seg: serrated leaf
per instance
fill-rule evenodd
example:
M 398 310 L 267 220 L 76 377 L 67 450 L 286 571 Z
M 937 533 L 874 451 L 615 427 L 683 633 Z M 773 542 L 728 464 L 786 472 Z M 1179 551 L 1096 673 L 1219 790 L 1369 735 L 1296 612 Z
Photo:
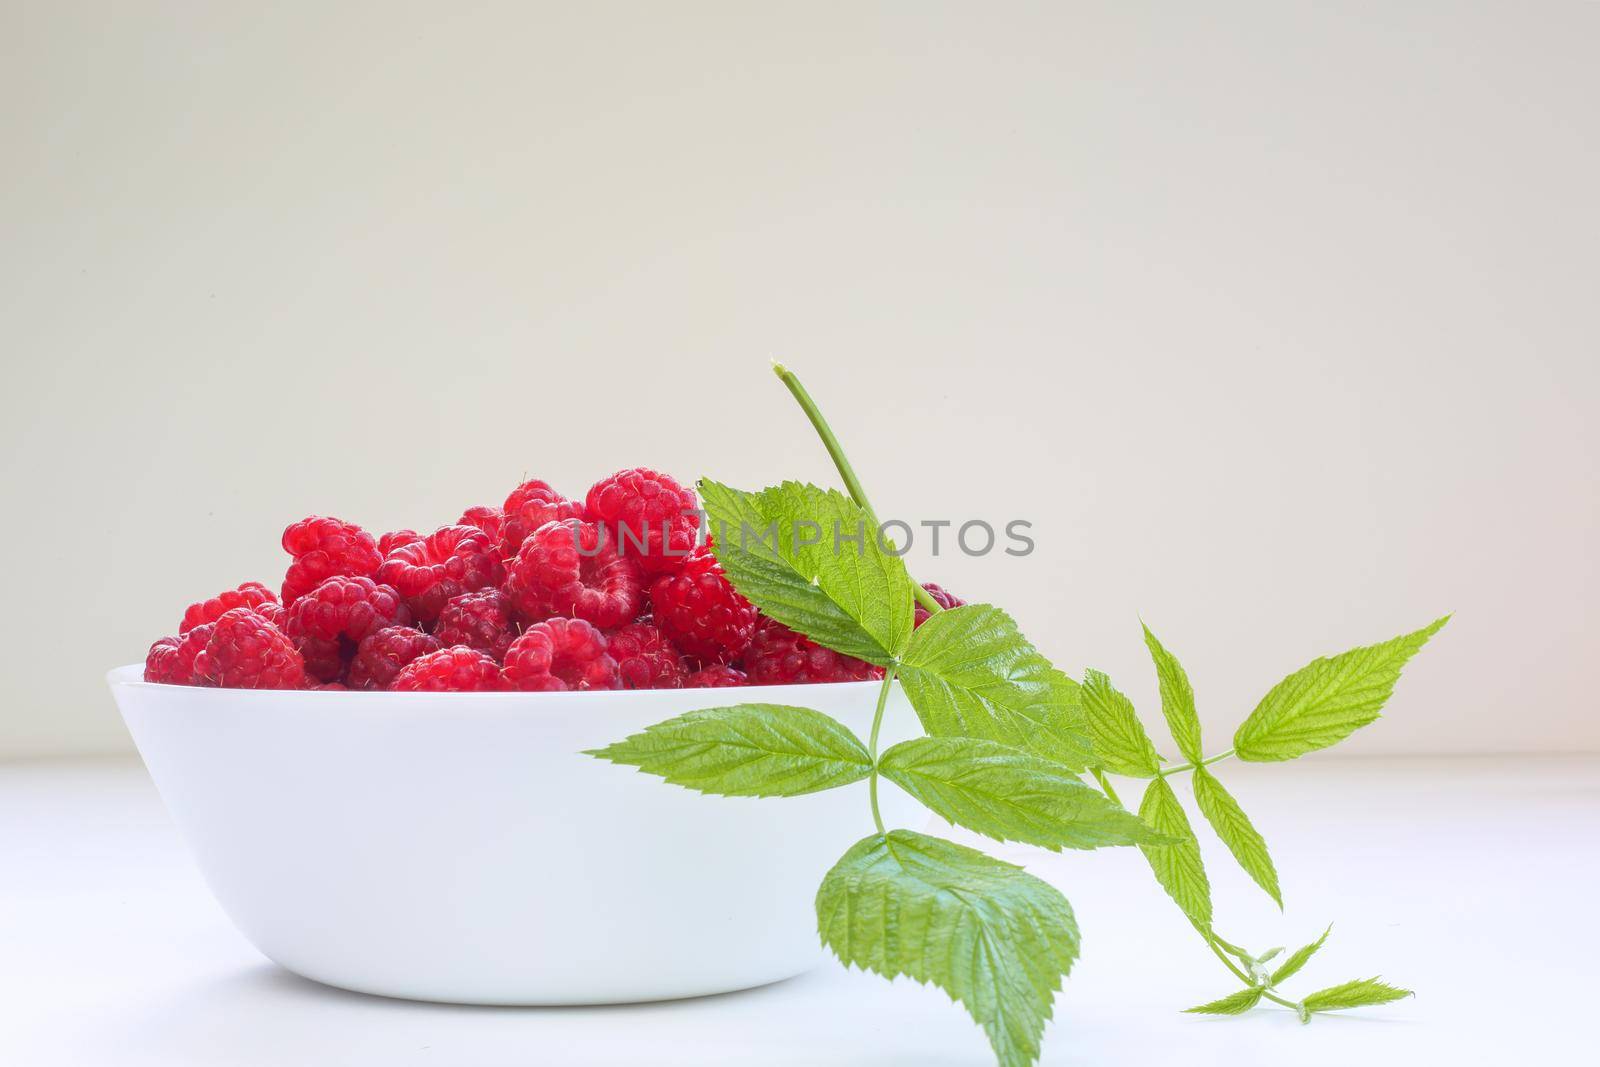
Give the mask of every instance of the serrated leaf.
M 867 513 L 842 493 L 791 481 L 750 494 L 707 480 L 698 485 L 713 535 L 713 551 L 732 584 L 764 613 L 828 648 L 884 666 L 906 647 L 912 628 L 912 588 L 903 561 L 885 550 Z
M 1375 977 L 1368 979 L 1351 981 L 1312 993 L 1300 1001 L 1308 1012 L 1329 1011 L 1390 1003 L 1414 995 L 1412 991 L 1389 985 Z
M 1013 619 L 996 607 L 980 604 L 956 607 L 931 616 L 915 630 L 902 659 L 899 677 L 927 733 L 937 737 L 975 737 L 1022 749 L 1077 771 L 1085 770 L 1092 757 L 1077 683 L 1054 667 L 1019 632 Z
M 1091 668 L 1086 674 L 1080 694 L 1096 761 L 1107 771 L 1131 777 L 1150 778 L 1159 773 L 1159 757 L 1151 740 L 1139 720 L 1130 699 L 1113 687 L 1107 675 Z
M 1254 957 L 1254 962 L 1258 964 L 1265 964 L 1278 956 L 1284 951 L 1283 947 L 1273 947 Z
M 1216 777 L 1204 767 L 1196 767 L 1193 773 L 1193 791 L 1200 810 L 1220 839 L 1248 875 L 1282 908 L 1278 876 L 1264 840 L 1237 802 Z
M 851 848 L 825 877 L 815 899 L 821 941 L 843 962 L 889 978 L 904 976 L 940 987 L 984 1029 L 1001 1067 L 1029 1067 L 1038 1057 L 1041 1034 L 1053 1011 L 1053 1000 L 1078 953 L 1079 937 L 1071 906 L 1056 889 L 1015 866 L 954 843 L 903 830 L 868 837 Z
M 1017 841 L 1053 850 L 1064 848 L 1084 849 L 1131 844 L 1160 839 L 1144 822 L 1073 776 L 1061 765 L 991 741 L 967 738 L 918 738 L 895 745 L 881 756 L 880 772 L 945 820 L 1001 841 Z
M 1140 805 L 1139 816 L 1161 835 L 1177 840 L 1174 844 L 1140 846 L 1158 881 L 1189 919 L 1203 931 L 1209 931 L 1212 917 L 1212 905 L 1210 887 L 1197 841 L 1186 814 L 1165 778 L 1157 778 L 1148 785 Z
M 1238 730 L 1233 743 L 1240 759 L 1255 761 L 1283 761 L 1338 743 L 1359 728 L 1376 720 L 1400 676 L 1403 667 L 1449 619 L 1448 615 L 1417 631 L 1379 644 L 1362 647 L 1328 658 L 1318 658 L 1275 685 Z
M 1326 941 L 1331 932 L 1331 924 L 1317 940 L 1296 950 L 1270 975 L 1269 984 L 1275 987 L 1300 971 L 1322 946 Z
M 585 753 L 660 776 L 672 783 L 717 796 L 796 796 L 846 785 L 869 776 L 873 764 L 868 750 L 846 726 L 817 711 L 800 707 L 754 703 L 692 711 L 653 725 L 623 741 Z
M 1239 1015 L 1259 1004 L 1263 994 L 1263 989 L 1251 987 L 1242 989 L 1232 994 L 1208 1003 L 1186 1009 L 1185 1013 L 1219 1015 Z
M 1185 671 L 1176 658 L 1164 648 L 1148 627 L 1143 626 L 1144 637 L 1157 671 L 1162 709 L 1169 731 L 1183 756 L 1192 763 L 1198 763 L 1202 759 L 1201 726 L 1197 713 L 1193 692 Z

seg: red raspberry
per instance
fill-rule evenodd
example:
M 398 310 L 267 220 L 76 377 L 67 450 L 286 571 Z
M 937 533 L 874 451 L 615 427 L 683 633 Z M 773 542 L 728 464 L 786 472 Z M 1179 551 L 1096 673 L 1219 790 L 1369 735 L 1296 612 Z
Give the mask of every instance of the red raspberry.
M 604 525 L 608 537 L 617 544 L 623 557 L 637 559 L 644 574 L 656 574 L 676 570 L 696 540 L 699 524 L 696 495 L 668 476 L 643 467 L 618 472 L 596 483 L 587 493 L 584 518 Z
M 939 585 L 932 583 L 924 583 L 923 587 L 938 604 L 947 609 L 966 605 L 965 601 L 945 590 Z M 920 627 L 932 614 L 919 603 L 914 603 L 914 627 Z
M 476 526 L 487 534 L 494 545 L 498 546 L 504 521 L 504 514 L 501 508 L 492 506 L 478 505 L 466 509 L 455 524 Z
M 531 691 L 546 691 L 616 689 L 622 684 L 617 663 L 608 653 L 606 637 L 595 627 L 580 619 L 553 618 L 529 627 L 512 645 L 506 655 L 503 675 L 510 688 Z
M 773 685 L 857 681 L 881 678 L 884 672 L 880 668 L 815 644 L 800 634 L 770 619 L 762 618 L 743 658 L 743 667 L 753 685 Z
M 282 546 L 294 559 L 286 574 L 282 588 L 282 602 L 286 607 L 326 579 L 335 576 L 372 577 L 383 560 L 372 537 L 358 526 L 333 518 L 312 516 L 295 523 L 284 530 Z
M 607 634 L 609 655 L 618 663 L 622 689 L 669 689 L 681 687 L 687 670 L 678 650 L 656 625 L 646 620 L 639 620 Z
M 749 644 L 758 620 L 758 612 L 728 581 L 707 543 L 693 549 L 678 572 L 657 578 L 649 591 L 656 625 L 687 655 L 701 664 L 737 661 Z
M 214 622 L 226 611 L 236 607 L 248 607 L 260 611 L 261 606 L 269 604 L 276 608 L 278 597 L 265 586 L 257 582 L 244 582 L 234 590 L 225 591 L 207 600 L 191 604 L 186 610 L 179 628 L 179 635 L 185 634 L 198 625 Z
M 444 646 L 463 645 L 485 652 L 498 661 L 503 661 L 506 651 L 518 635 L 519 631 L 513 616 L 510 602 L 500 590 L 490 588 L 457 596 L 445 603 L 434 628 L 434 634 Z
M 717 664 L 690 674 L 684 681 L 684 688 L 706 688 L 747 686 L 750 680 L 743 671 L 723 664 Z
M 501 558 L 508 561 L 516 555 L 526 537 L 548 522 L 582 518 L 582 506 L 562 496 L 544 481 L 535 479 L 526 481 L 513 490 L 504 503 L 500 536 Z
M 338 680 L 360 641 L 378 629 L 410 623 L 411 614 L 394 588 L 365 577 L 340 577 L 328 578 L 288 608 L 284 630 L 301 652 L 308 670 L 319 682 Z
M 312 689 L 322 691 L 346 691 L 349 687 L 337 682 L 332 682 L 311 686 Z
M 204 650 L 195 660 L 195 675 L 209 683 L 228 688 L 266 689 L 302 689 L 308 684 L 302 657 L 291 640 L 259 614 L 248 608 L 241 607 L 228 610 L 213 625 L 213 630 Z
M 642 601 L 642 580 L 635 560 L 622 557 L 596 524 L 574 520 L 548 523 L 525 539 L 514 560 L 508 564 L 505 590 L 515 609 L 529 619 L 541 619 L 560 614 L 574 616 L 600 627 L 616 627 L 636 617 Z
M 386 689 L 403 667 L 421 656 L 441 650 L 445 645 L 435 637 L 409 626 L 392 626 L 379 629 L 361 639 L 346 673 L 346 686 L 351 689 Z
M 504 575 L 494 543 L 485 532 L 473 525 L 443 527 L 426 538 L 395 547 L 377 570 L 377 578 L 399 590 L 414 615 L 423 622 L 431 622 L 437 618 L 446 601 L 460 594 L 499 584 Z
M 380 556 L 385 558 L 396 548 L 402 545 L 422 540 L 424 536 L 410 528 L 385 533 L 377 540 L 377 548 Z
M 462 646 L 454 646 L 420 656 L 401 669 L 390 685 L 391 691 L 422 691 L 445 692 L 498 691 L 506 688 L 498 664 L 484 653 Z
M 148 652 L 143 679 L 148 682 L 182 685 L 206 684 L 195 676 L 195 661 L 206 645 L 214 628 L 213 622 L 206 622 L 193 627 L 181 638 L 165 637 L 154 643 Z

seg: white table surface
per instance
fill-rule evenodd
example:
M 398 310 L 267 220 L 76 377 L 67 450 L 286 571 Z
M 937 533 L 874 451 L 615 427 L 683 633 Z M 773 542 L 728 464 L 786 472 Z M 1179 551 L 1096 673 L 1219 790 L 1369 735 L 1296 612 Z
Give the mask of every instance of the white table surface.
M 1589 1023 L 1600 1006 L 1600 938 L 1596 932 L 1600 839 L 1600 756 L 1503 759 L 1303 760 L 1293 765 L 1224 766 L 1222 775 L 1273 847 L 1288 907 L 1282 915 L 1207 841 L 1221 932 L 1251 947 L 1304 943 L 1334 921 L 1331 941 L 1292 987 L 1302 991 L 1376 973 L 1420 992 L 1413 1000 L 1299 1024 L 1287 1011 L 1262 1009 L 1237 1019 L 1192 1018 L 1177 1010 L 1236 988 L 1156 885 L 1132 849 L 1053 856 L 1027 849 L 996 848 L 1059 885 L 1073 902 L 1084 933 L 1084 954 L 1060 998 L 1045 1045 L 1044 1064 L 1361 1064 L 1594 1062 Z M 0 1063 L 12 1067 L 151 1065 L 803 1064 L 984 1065 L 992 1062 L 980 1033 L 939 991 L 825 965 L 806 976 L 745 993 L 651 1005 L 577 1009 L 478 1008 L 411 1003 L 337 991 L 290 975 L 258 956 L 212 901 L 140 765 L 125 760 L 0 764 Z

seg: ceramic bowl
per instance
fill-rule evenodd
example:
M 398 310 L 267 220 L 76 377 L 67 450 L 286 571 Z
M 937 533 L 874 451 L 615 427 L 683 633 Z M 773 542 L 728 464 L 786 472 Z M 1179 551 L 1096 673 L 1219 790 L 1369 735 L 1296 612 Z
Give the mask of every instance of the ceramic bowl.
M 216 897 L 239 930 L 268 958 L 303 977 L 347 989 L 404 998 L 478 1004 L 596 1004 L 668 999 L 748 988 L 799 974 L 823 961 L 812 902 L 821 876 L 853 842 L 873 831 L 864 783 L 794 799 L 711 798 L 583 754 L 687 710 L 747 701 L 809 706 L 868 736 L 878 683 L 686 690 L 549 693 L 414 693 L 232 690 L 145 683 L 136 664 L 110 672 L 111 689 L 149 771 Z M 919 733 L 914 713 L 897 688 L 885 714 L 883 745 Z M 885 819 L 904 826 L 918 810 L 898 789 L 882 789 Z

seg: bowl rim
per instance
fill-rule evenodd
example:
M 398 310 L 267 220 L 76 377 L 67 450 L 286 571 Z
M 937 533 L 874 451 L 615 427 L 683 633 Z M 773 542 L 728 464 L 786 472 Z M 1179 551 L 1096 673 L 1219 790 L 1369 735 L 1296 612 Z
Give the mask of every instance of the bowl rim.
M 882 686 L 882 680 L 778 685 L 698 688 L 535 692 L 518 690 L 483 692 L 432 692 L 377 690 L 252 689 L 179 685 L 144 681 L 142 662 L 117 666 L 106 673 L 107 684 L 113 689 L 123 688 L 197 694 L 228 694 L 228 699 L 317 701 L 389 698 L 420 704 L 469 701 L 487 704 L 568 704 L 573 697 L 602 704 L 636 703 L 670 694 L 680 698 L 683 693 L 708 693 L 707 707 L 745 703 L 806 704 L 805 699 L 775 699 L 783 694 L 874 692 Z M 708 695 L 737 692 L 741 697 L 719 700 Z

